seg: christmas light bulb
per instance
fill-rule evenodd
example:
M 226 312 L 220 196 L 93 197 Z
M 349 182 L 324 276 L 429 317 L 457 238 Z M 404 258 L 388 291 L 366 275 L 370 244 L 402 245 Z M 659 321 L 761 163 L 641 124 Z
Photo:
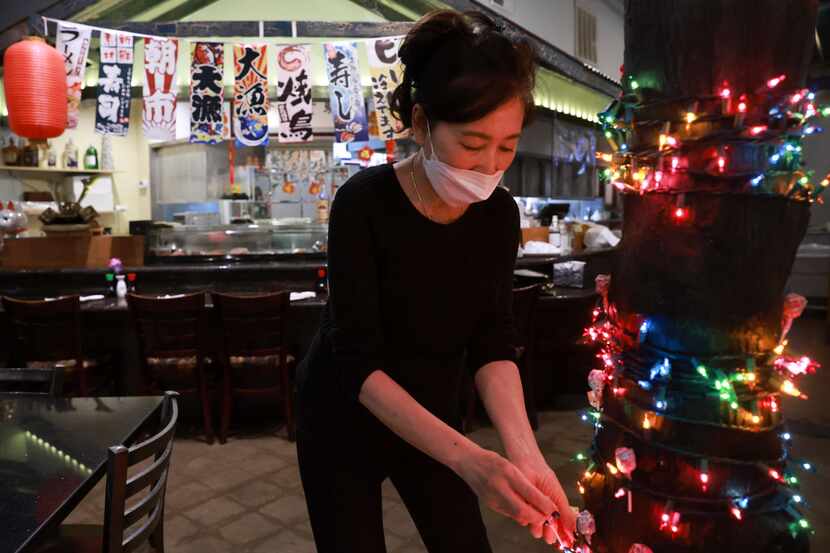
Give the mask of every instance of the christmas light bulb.
M 718 169 L 720 173 L 723 173 L 725 169 L 726 165 L 726 158 L 722 156 L 719 156 L 717 160 Z
M 753 415 L 752 418 L 752 422 L 757 425 L 758 424 L 761 422 L 761 418 L 757 415 Z
M 785 345 L 783 344 L 779 344 L 779 345 L 775 347 L 773 351 L 778 355 L 779 355 L 783 354 L 785 347 Z
M 770 468 L 768 472 L 769 476 L 775 480 L 779 481 L 783 481 L 783 478 L 782 478 L 780 473 L 775 469 Z
M 632 80 L 630 85 L 632 90 L 636 90 L 639 88 L 639 84 L 636 80 Z
M 741 521 L 742 519 L 742 512 L 738 507 L 734 506 L 730 509 L 731 514 L 738 520 Z
M 615 493 L 615 498 L 619 498 L 617 499 L 624 497 L 626 494 L 626 492 L 624 488 L 619 488 Z
M 802 463 L 802 468 L 805 470 L 810 471 L 812 470 L 812 466 L 811 463 L 807 462 L 803 462 L 805 463 Z
M 674 212 L 674 216 L 679 222 L 688 218 L 688 212 L 687 208 L 677 207 Z
M 781 385 L 780 390 L 784 393 L 791 396 L 796 397 L 802 397 L 803 394 L 801 392 L 793 383 L 793 382 L 789 380 L 785 380 Z
M 648 430 L 652 427 L 650 419 L 648 415 L 645 415 L 643 419 L 642 425 L 643 429 Z
M 671 164 L 671 168 L 673 173 L 677 171 L 679 164 L 680 161 L 678 157 L 672 157 Z
M 726 99 L 730 98 L 731 94 L 731 90 L 727 87 L 723 87 L 720 92 L 721 99 L 722 98 Z
M 750 133 L 755 136 L 756 136 L 766 131 L 769 128 L 765 125 L 758 125 L 750 128 Z
M 738 111 L 741 113 L 746 113 L 747 109 L 747 104 L 745 100 L 741 100 L 738 104 Z
M 785 441 L 790 441 L 792 438 L 791 434 L 789 432 L 785 432 L 781 434 L 781 438 Z
M 780 83 L 786 79 L 786 75 L 780 75 L 780 76 L 770 79 L 767 82 L 767 87 L 771 89 L 777 87 Z
M 798 93 L 796 93 L 791 96 L 790 101 L 791 104 L 796 104 L 800 102 L 803 98 L 802 94 Z
M 697 372 L 702 376 L 707 379 L 709 378 L 707 370 L 704 365 L 699 365 L 697 368 Z
M 686 113 L 685 119 L 688 125 L 692 123 L 697 119 L 697 115 L 691 111 Z
M 619 472 L 619 471 L 616 466 L 609 462 L 608 463 L 607 461 L 606 466 L 610 474 L 616 476 Z
M 792 500 L 796 503 L 802 503 L 803 499 L 800 495 L 797 494 L 792 496 Z

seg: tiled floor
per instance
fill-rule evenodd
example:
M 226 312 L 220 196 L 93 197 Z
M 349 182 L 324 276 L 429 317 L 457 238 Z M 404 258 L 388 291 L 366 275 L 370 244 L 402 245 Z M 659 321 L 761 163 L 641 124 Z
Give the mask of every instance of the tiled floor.
M 209 446 L 195 439 L 181 438 L 176 440 L 167 494 L 166 531 L 166 548 L 169 553 L 251 552 L 256 553 L 311 553 L 315 551 L 299 478 L 294 445 L 276 434 L 233 438 L 226 444 Z M 794 350 L 808 353 L 828 366 L 803 384 L 802 389 L 812 397 L 808 402 L 788 401 L 784 406 L 794 422 L 796 456 L 806 456 L 820 466 L 819 473 L 804 477 L 804 494 L 813 509 L 808 515 L 817 531 L 813 541 L 813 552 L 830 551 L 830 496 L 825 495 L 830 479 L 821 466 L 830 467 L 830 412 L 825 407 L 830 399 L 830 347 L 824 342 L 825 326 L 822 320 L 805 319 L 797 322 L 792 338 Z M 579 423 L 575 411 L 543 412 L 537 438 L 550 464 L 556 471 L 575 505 L 579 502 L 574 487 L 579 467 L 569 461 L 573 454 L 589 446 L 591 434 L 587 426 Z M 384 488 L 384 522 L 389 553 L 423 553 L 424 548 L 412 522 L 393 487 L 387 483 Z M 484 509 L 484 517 L 495 553 L 526 553 L 551 551 L 551 547 L 532 539 L 526 530 L 507 519 Z M 70 517 L 69 522 L 100 522 L 103 518 L 103 485 L 102 481 Z M 492 428 L 481 428 L 470 435 L 478 444 L 498 450 L 498 437 Z

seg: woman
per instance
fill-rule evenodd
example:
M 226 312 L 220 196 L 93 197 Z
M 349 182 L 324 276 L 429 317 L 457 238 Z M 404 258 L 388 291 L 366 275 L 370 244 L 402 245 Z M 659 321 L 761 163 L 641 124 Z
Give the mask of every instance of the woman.
M 496 186 L 513 159 L 521 131 L 533 105 L 534 55 L 528 44 L 511 42 L 484 15 L 439 11 L 425 16 L 410 30 L 399 50 L 405 74 L 392 99 L 393 110 L 423 149 L 400 163 L 363 170 L 340 188 L 332 206 L 329 233 L 329 302 L 319 331 L 298 372 L 299 421 L 298 452 L 301 475 L 318 553 L 384 553 L 381 482 L 390 477 L 413 519 L 429 552 L 482 553 L 491 551 L 476 496 L 489 507 L 529 527 L 534 537 L 570 543 L 576 518 L 556 477 L 541 455 L 527 418 L 514 352 L 511 310 L 513 269 L 519 239 L 518 208 L 507 191 Z M 507 458 L 481 448 L 460 433 L 459 398 L 464 369 L 473 370 L 476 387 L 504 445 Z

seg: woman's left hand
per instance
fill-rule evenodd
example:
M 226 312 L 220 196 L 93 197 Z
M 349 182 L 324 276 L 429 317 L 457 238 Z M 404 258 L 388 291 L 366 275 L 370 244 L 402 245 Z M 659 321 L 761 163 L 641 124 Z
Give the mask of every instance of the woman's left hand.
M 553 544 L 558 541 L 570 547 L 573 543 L 576 524 L 576 514 L 569 504 L 566 494 L 554 472 L 542 457 L 536 460 L 515 462 L 514 463 L 529 481 L 556 504 L 559 516 L 549 524 L 538 524 L 530 526 L 530 532 L 537 539 L 544 538 L 547 544 Z

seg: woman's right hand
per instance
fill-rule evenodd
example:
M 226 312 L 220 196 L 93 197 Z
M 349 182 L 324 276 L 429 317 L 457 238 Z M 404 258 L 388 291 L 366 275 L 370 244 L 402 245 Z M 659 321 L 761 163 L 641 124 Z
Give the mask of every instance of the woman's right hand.
M 541 523 L 550 517 L 553 512 L 557 510 L 554 502 L 535 487 L 515 465 L 505 458 L 492 451 L 477 447 L 460 461 L 455 469 L 456 473 L 469 485 L 482 501 L 489 508 L 514 520 L 523 526 Z

